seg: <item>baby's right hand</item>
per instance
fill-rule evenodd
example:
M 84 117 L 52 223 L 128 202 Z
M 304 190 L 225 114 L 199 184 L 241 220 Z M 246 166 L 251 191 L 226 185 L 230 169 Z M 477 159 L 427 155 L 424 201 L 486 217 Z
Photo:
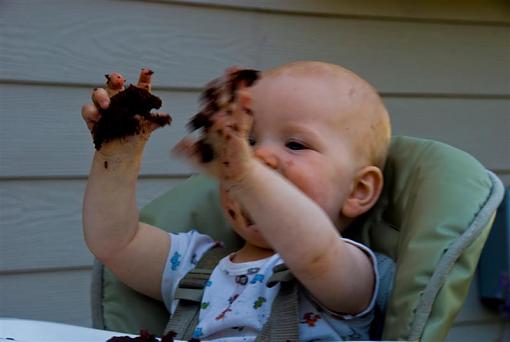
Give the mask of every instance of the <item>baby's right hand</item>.
M 201 129 L 201 135 L 199 139 L 187 137 L 180 141 L 172 151 L 177 155 L 185 158 L 198 168 L 228 185 L 232 186 L 242 180 L 253 166 L 253 151 L 249 144 L 249 134 L 253 120 L 253 114 L 251 108 L 251 96 L 248 88 L 254 84 L 259 76 L 259 72 L 251 69 L 237 69 L 231 68 L 221 77 L 210 82 L 202 95 L 203 109 L 188 123 L 191 130 Z
M 161 112 L 151 112 L 149 116 L 136 115 L 134 118 L 138 123 L 140 128 L 138 132 L 125 137 L 113 139 L 103 143 L 98 147 L 98 152 L 106 156 L 133 155 L 137 155 L 142 153 L 146 142 L 154 130 L 163 126 L 162 122 L 169 125 L 172 119 L 169 114 Z M 82 106 L 82 116 L 86 123 L 88 128 L 93 136 L 101 117 L 101 112 L 107 109 L 110 105 L 110 98 L 117 94 L 125 89 L 124 85 L 125 81 L 124 77 L 120 74 L 115 72 L 107 75 L 106 88 L 95 88 L 92 93 L 92 102 Z M 151 76 L 153 72 L 149 69 L 143 68 L 140 73 L 140 77 L 136 86 L 151 91 Z

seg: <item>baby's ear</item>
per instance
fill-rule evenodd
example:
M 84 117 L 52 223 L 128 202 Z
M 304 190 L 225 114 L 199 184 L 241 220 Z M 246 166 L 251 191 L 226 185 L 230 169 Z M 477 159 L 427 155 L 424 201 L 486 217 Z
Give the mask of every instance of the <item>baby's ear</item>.
M 343 216 L 354 219 L 372 208 L 377 201 L 381 193 L 383 185 L 383 175 L 380 169 L 374 166 L 367 166 L 358 172 L 353 184 L 352 190 L 344 204 L 341 210 Z

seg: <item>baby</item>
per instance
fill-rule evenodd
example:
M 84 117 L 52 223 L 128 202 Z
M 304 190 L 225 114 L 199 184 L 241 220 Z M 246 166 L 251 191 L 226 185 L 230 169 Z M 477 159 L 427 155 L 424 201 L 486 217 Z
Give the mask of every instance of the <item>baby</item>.
M 299 301 L 299 340 L 368 339 L 380 275 L 377 269 L 377 257 L 366 247 L 341 237 L 341 232 L 376 203 L 383 186 L 382 170 L 390 140 L 390 126 L 387 112 L 378 94 L 367 82 L 341 67 L 321 62 L 297 62 L 266 71 L 253 86 L 239 88 L 234 104 L 220 108 L 206 134 L 216 157 L 203 163 L 195 140 L 186 138 L 174 149 L 177 154 L 186 158 L 219 181 L 223 209 L 232 229 L 246 241 L 242 248 L 221 260 L 213 272 L 205 290 L 198 324 L 194 334 L 195 339 L 254 340 L 269 317 L 272 303 L 280 286 L 266 287 L 274 266 L 285 263 L 302 286 Z M 135 190 L 144 145 L 151 131 L 158 127 L 153 123 L 147 123 L 141 134 L 105 144 L 95 154 L 85 195 L 83 214 L 85 239 L 90 250 L 127 285 L 147 295 L 164 301 L 171 313 L 177 306 L 172 300 L 178 282 L 215 243 L 211 238 L 194 231 L 182 234 L 169 234 L 157 228 L 138 221 Z M 90 129 L 100 116 L 95 105 L 84 105 L 82 113 Z M 94 90 L 93 101 L 102 107 L 107 107 L 111 90 Z

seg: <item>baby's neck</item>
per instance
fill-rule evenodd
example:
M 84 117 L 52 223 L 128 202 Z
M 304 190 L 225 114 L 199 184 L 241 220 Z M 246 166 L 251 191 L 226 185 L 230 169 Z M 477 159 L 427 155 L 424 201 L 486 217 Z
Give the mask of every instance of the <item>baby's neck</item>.
M 231 256 L 231 261 L 234 263 L 240 263 L 254 261 L 263 259 L 275 254 L 274 250 L 262 248 L 251 244 L 249 242 L 245 242 L 245 245 Z

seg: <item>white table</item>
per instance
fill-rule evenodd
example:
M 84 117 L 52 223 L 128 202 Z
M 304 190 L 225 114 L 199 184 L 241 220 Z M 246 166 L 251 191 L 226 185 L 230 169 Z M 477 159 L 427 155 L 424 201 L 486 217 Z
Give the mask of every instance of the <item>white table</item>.
M 9 318 L 0 318 L 0 341 L 3 342 L 64 342 L 104 342 L 114 336 L 127 336 L 134 337 L 137 335 L 131 335 L 123 333 L 100 330 L 58 323 L 32 320 Z

